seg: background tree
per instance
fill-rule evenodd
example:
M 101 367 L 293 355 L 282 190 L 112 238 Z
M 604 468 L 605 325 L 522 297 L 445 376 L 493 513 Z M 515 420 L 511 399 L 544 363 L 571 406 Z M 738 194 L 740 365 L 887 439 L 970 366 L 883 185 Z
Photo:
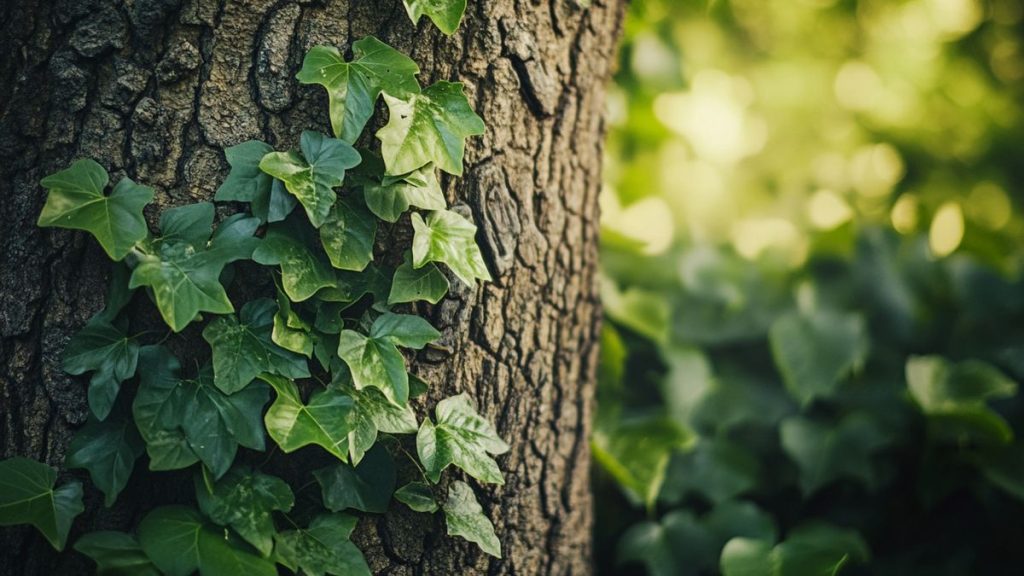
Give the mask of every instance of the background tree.
M 380 521 L 364 521 L 354 538 L 375 571 L 392 574 L 473 572 L 538 574 L 587 572 L 590 555 L 590 507 L 587 436 L 595 368 L 598 313 L 596 277 L 597 206 L 603 126 L 603 88 L 621 17 L 619 2 L 598 3 L 586 9 L 569 0 L 535 3 L 501 0 L 472 3 L 455 37 L 445 37 L 424 20 L 413 28 L 400 2 L 369 0 L 313 3 L 150 0 L 131 2 L 45 2 L 18 0 L 5 4 L 0 42 L 0 166 L 2 267 L 0 273 L 1 456 L 24 455 L 60 464 L 71 432 L 87 418 L 84 383 L 61 372 L 61 353 L 70 335 L 101 307 L 108 264 L 100 248 L 83 234 L 37 229 L 34 224 L 45 197 L 38 180 L 80 157 L 94 157 L 116 177 L 126 175 L 158 188 L 157 200 L 147 215 L 153 225 L 160 209 L 210 198 L 228 170 L 222 149 L 252 138 L 294 147 L 303 128 L 327 130 L 326 99 L 319 88 L 301 86 L 294 78 L 304 53 L 316 43 L 348 48 L 354 40 L 371 33 L 414 57 L 426 82 L 444 79 L 465 82 L 470 99 L 489 129 L 467 149 L 465 178 L 444 181 L 447 196 L 475 219 L 493 282 L 471 290 L 454 284 L 450 298 L 424 312 L 443 333 L 442 348 L 421 353 L 412 368 L 441 394 L 469 390 L 513 447 L 500 461 L 507 483 L 483 497 L 503 545 L 504 560 L 493 560 L 462 541 L 437 537 L 440 529 L 395 508 Z M 3 529 L 0 574 L 77 574 L 91 570 L 90 562 L 70 552 L 58 557 L 31 529 Z M 102 509 L 100 494 L 87 491 L 88 510 L 73 531 L 130 526 L 153 504 L 175 498 L 173 481 L 135 482 L 112 509 Z M 200 341 L 199 326 L 183 331 L 183 341 Z

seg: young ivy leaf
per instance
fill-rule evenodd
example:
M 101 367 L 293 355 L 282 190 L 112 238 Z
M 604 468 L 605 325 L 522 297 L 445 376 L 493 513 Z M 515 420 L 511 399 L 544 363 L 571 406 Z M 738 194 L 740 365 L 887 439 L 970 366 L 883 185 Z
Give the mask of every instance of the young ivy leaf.
M 396 482 L 396 472 L 393 459 L 386 449 L 379 445 L 368 452 L 362 462 L 355 466 L 345 463 L 341 463 L 315 471 L 314 475 L 321 487 L 324 506 L 333 512 L 339 512 L 349 508 L 371 513 L 383 513 L 387 511 Z
M 500 542 L 495 533 L 493 525 L 478 502 L 472 489 L 467 483 L 456 481 L 450 486 L 447 499 L 443 505 L 448 534 L 454 536 L 460 536 L 471 542 L 477 543 L 484 552 L 498 558 L 502 558 Z
M 91 411 L 101 421 L 107 418 L 119 391 L 121 383 L 134 375 L 137 368 L 139 349 L 138 343 L 112 324 L 103 315 L 96 315 L 81 330 L 74 335 L 65 350 L 63 366 L 65 371 L 73 375 L 79 375 L 89 371 L 94 371 L 88 390 L 88 401 Z
M 144 444 L 133 421 L 129 418 L 103 422 L 89 421 L 85 426 L 76 432 L 69 446 L 65 464 L 70 468 L 83 468 L 88 470 L 93 483 L 105 494 L 105 506 L 110 507 L 126 485 L 134 467 L 135 461 L 144 451 Z
M 490 423 L 476 412 L 467 394 L 461 394 L 440 401 L 436 407 L 437 425 L 425 418 L 417 435 L 417 451 L 428 478 L 435 483 L 439 480 L 441 472 L 452 463 L 482 482 L 504 484 L 501 472 L 491 455 L 499 455 L 509 450 L 509 446 L 498 435 Z
M 277 299 L 278 309 L 273 318 L 272 341 L 282 348 L 311 358 L 313 350 L 313 338 L 310 333 L 312 326 L 305 320 L 292 308 L 292 303 L 279 286 L 277 292 Z
M 142 549 L 135 535 L 114 531 L 102 531 L 85 534 L 74 543 L 75 550 L 91 558 L 97 565 L 96 573 L 100 576 L 161 576 L 159 572 Z
M 303 403 L 297 387 L 291 380 L 268 374 L 259 376 L 276 390 L 277 396 L 264 417 L 267 432 L 286 454 L 310 444 L 319 445 L 342 461 L 347 461 L 348 435 L 351 430 L 350 419 L 353 403 L 351 398 L 335 390 L 320 390 L 312 395 L 308 403 Z
M 77 481 L 71 481 L 55 489 L 57 474 L 55 470 L 46 464 L 22 457 L 14 457 L 0 462 L 0 527 L 21 524 L 30 524 L 36 527 L 57 551 L 63 550 L 73 519 L 85 509 L 82 500 L 82 484 Z
M 317 132 L 303 131 L 300 140 L 301 155 L 295 151 L 269 153 L 261 159 L 259 166 L 262 171 L 284 182 L 287 189 L 303 206 L 313 226 L 318 228 L 325 222 L 336 199 L 336 193 L 332 190 L 343 183 L 346 170 L 360 164 L 361 157 L 350 144 L 342 140 L 331 138 Z
M 357 518 L 344 514 L 336 513 L 321 515 L 314 519 L 308 528 L 281 532 L 275 536 L 276 545 L 274 552 L 275 560 L 294 572 L 315 576 L 330 574 L 338 576 L 370 576 L 371 572 L 362 553 L 349 539 L 357 522 Z
M 341 198 L 335 203 L 320 230 L 321 243 L 333 266 L 338 269 L 353 271 L 363 271 L 373 258 L 373 249 L 377 226 L 377 221 L 357 195 L 351 195 Z
M 159 570 L 168 576 L 188 576 L 197 571 L 202 575 L 219 576 L 223 575 L 276 576 L 278 572 L 273 562 L 260 557 L 230 532 L 206 522 L 195 509 L 179 506 L 166 506 L 153 509 L 140 523 L 138 531 L 142 548 Z
M 146 238 L 148 231 L 142 210 L 153 199 L 154 193 L 152 188 L 139 185 L 128 178 L 122 179 L 114 188 L 108 197 L 104 192 L 110 178 L 103 167 L 91 159 L 79 159 L 71 167 L 41 179 L 41 185 L 49 190 L 46 202 L 36 224 L 41 227 L 56 227 L 88 231 L 94 236 L 112 260 L 122 260 L 135 245 Z
M 397 490 L 394 494 L 394 498 L 416 512 L 432 513 L 438 510 L 438 506 L 430 486 L 423 482 L 410 482 Z
M 277 307 L 272 300 L 264 298 L 248 302 L 243 307 L 237 320 L 234 316 L 224 316 L 214 319 L 203 331 L 203 337 L 211 346 L 215 385 L 226 394 L 232 394 L 242 389 L 263 371 L 291 378 L 309 377 L 308 365 L 301 356 L 277 346 L 272 339 L 274 320 Z
M 352 48 L 354 59 L 347 63 L 337 48 L 326 46 L 314 46 L 305 56 L 302 68 L 296 77 L 302 84 L 319 84 L 327 90 L 329 101 L 329 111 L 333 133 L 337 137 L 350 143 L 355 142 L 373 113 L 374 105 L 381 91 L 397 96 L 420 92 L 420 87 L 415 77 L 419 72 L 417 65 L 410 58 L 372 36 L 368 36 L 354 43 Z
M 161 229 L 165 236 L 154 241 L 151 252 L 141 256 L 130 280 L 129 287 L 150 286 L 162 317 L 174 332 L 180 332 L 202 311 L 223 314 L 233 312 L 233 307 L 219 279 L 221 272 L 226 265 L 237 260 L 249 258 L 259 241 L 252 236 L 259 224 L 259 219 L 238 214 L 222 222 L 215 233 L 206 240 L 213 217 L 213 205 L 209 203 L 200 204 L 167 210 L 161 218 Z
M 441 210 L 447 208 L 447 203 L 439 184 L 433 164 L 427 164 L 407 174 L 396 176 L 385 175 L 384 163 L 380 156 L 369 152 L 362 151 L 363 161 L 353 173 L 353 181 L 362 188 L 367 207 L 379 218 L 388 222 L 395 222 L 412 206 L 428 210 Z
M 388 299 L 388 305 L 411 302 L 422 300 L 435 305 L 448 292 L 450 285 L 443 273 L 432 263 L 427 263 L 419 268 L 415 268 L 412 263 L 411 258 L 408 254 L 402 265 L 398 267 L 393 277 L 391 289 Z
M 279 478 L 261 473 L 246 466 L 234 467 L 209 490 L 199 473 L 194 478 L 196 496 L 200 510 L 212 521 L 223 526 L 229 526 L 266 558 L 270 555 L 273 545 L 273 537 L 276 531 L 273 520 L 273 511 L 289 512 L 294 504 L 294 496 L 288 484 Z
M 368 336 L 352 330 L 343 330 L 339 335 L 338 354 L 351 370 L 355 387 L 360 390 L 370 387 L 377 387 L 397 406 L 406 406 L 408 398 L 408 378 L 404 359 L 396 346 L 419 349 L 438 338 L 440 334 L 424 320 L 417 316 L 386 313 L 376 319 Z
M 410 405 L 401 406 L 395 405 L 377 388 L 369 387 L 360 390 L 349 384 L 339 382 L 340 379 L 336 373 L 334 386 L 353 399 L 354 404 L 350 422 L 352 429 L 349 435 L 349 449 L 352 465 L 358 465 L 366 453 L 375 443 L 379 432 L 394 434 L 409 434 L 417 431 L 417 418 Z
M 236 201 L 249 203 L 252 214 L 264 222 L 275 222 L 283 220 L 294 208 L 297 202 L 294 196 L 288 194 L 282 183 L 260 169 L 259 164 L 264 156 L 274 151 L 270 145 L 263 142 L 252 140 L 225 149 L 226 157 L 231 169 L 228 176 L 215 194 L 214 201 Z
M 387 175 L 405 175 L 431 163 L 450 174 L 461 175 L 463 170 L 464 138 L 484 134 L 485 128 L 482 120 L 471 108 L 463 92 L 463 84 L 440 81 L 418 94 L 411 94 L 402 99 L 385 93 L 384 98 L 389 110 L 389 122 L 377 132 L 377 137 L 381 142 L 381 154 L 384 160 Z
M 313 248 L 313 234 L 308 225 L 300 216 L 293 215 L 284 222 L 270 226 L 264 238 L 252 254 L 253 261 L 266 265 L 281 265 L 281 281 L 284 291 L 293 302 L 300 302 L 308 299 L 321 289 L 334 286 L 336 281 L 334 272 L 320 250 Z
M 436 26 L 446 35 L 451 36 L 458 27 L 466 8 L 466 0 L 402 0 L 409 16 L 413 23 L 417 24 L 421 16 L 425 15 L 429 17 Z
M 456 212 L 441 210 L 430 213 L 425 221 L 419 214 L 412 214 L 414 237 L 412 247 L 413 267 L 419 269 L 429 262 L 440 262 L 445 264 L 467 285 L 472 286 L 477 278 L 490 282 L 491 277 L 475 239 L 477 229 L 474 224 Z

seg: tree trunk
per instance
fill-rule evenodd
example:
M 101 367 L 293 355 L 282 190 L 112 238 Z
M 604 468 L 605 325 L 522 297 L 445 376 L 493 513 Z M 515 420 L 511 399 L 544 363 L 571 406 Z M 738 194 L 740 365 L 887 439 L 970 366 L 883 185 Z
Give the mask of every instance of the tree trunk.
M 445 537 L 443 523 L 395 507 L 381 519 L 364 518 L 355 537 L 376 574 L 578 574 L 590 572 L 589 427 L 600 315 L 596 275 L 603 95 L 622 15 L 620 0 L 603 0 L 583 9 L 573 0 L 472 0 L 457 35 L 445 38 L 426 19 L 414 28 L 398 0 L 7 0 L 0 9 L 0 246 L 0 456 L 25 455 L 60 466 L 70 434 L 86 420 L 85 380 L 61 373 L 61 353 L 71 334 L 102 306 L 108 266 L 105 255 L 86 234 L 35 227 L 45 196 L 37 181 L 80 157 L 93 157 L 117 178 L 125 174 L 158 190 L 147 216 L 152 224 L 163 207 L 210 199 L 227 172 L 222 148 L 258 138 L 280 148 L 295 146 L 303 128 L 328 132 L 326 99 L 319 88 L 298 85 L 294 78 L 306 50 L 317 43 L 344 47 L 370 33 L 409 54 L 421 65 L 424 85 L 440 79 L 465 82 L 471 102 L 487 124 L 487 135 L 468 141 L 465 178 L 445 180 L 448 199 L 471 211 L 494 282 L 472 289 L 458 288 L 428 313 L 451 353 L 423 352 L 412 367 L 440 396 L 468 390 L 513 449 L 498 460 L 507 477 L 504 487 L 477 490 L 502 542 L 504 560 L 492 559 L 460 539 Z M 89 573 L 93 564 L 72 551 L 55 556 L 43 539 L 27 528 L 0 528 L 0 575 Z M 130 528 L 161 498 L 158 490 L 131 487 L 111 510 L 103 509 L 95 492 L 87 490 L 88 512 L 75 522 L 70 541 L 89 529 Z M 146 475 L 138 463 L 133 484 Z

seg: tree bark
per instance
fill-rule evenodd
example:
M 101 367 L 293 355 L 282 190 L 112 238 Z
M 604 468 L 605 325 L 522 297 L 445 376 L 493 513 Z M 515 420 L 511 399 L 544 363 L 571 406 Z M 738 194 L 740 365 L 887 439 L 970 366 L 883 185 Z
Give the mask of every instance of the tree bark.
M 326 98 L 319 87 L 301 86 L 294 79 L 305 51 L 316 43 L 347 47 L 369 33 L 411 55 L 421 67 L 423 85 L 442 79 L 464 82 L 472 104 L 488 125 L 486 135 L 468 141 L 465 178 L 444 180 L 449 201 L 473 216 L 494 282 L 470 290 L 453 281 L 453 292 L 438 306 L 421 309 L 443 333 L 444 351 L 423 352 L 412 369 L 431 384 L 434 398 L 467 390 L 513 447 L 498 463 L 506 474 L 505 486 L 477 490 L 502 542 L 504 559 L 492 559 L 460 539 L 444 536 L 443 523 L 396 506 L 381 519 L 365 518 L 354 536 L 376 574 L 582 574 L 590 572 L 589 429 L 600 313 L 596 277 L 603 96 L 622 16 L 621 0 L 601 0 L 583 9 L 573 0 L 471 0 L 462 27 L 449 39 L 425 20 L 413 27 L 398 0 L 7 0 L 0 9 L 0 246 L 0 457 L 30 456 L 60 467 L 71 433 L 86 420 L 85 378 L 71 378 L 61 371 L 61 353 L 71 334 L 102 307 L 108 266 L 105 255 L 86 234 L 35 227 L 45 196 L 38 180 L 82 156 L 97 159 L 116 179 L 125 175 L 157 189 L 157 199 L 146 213 L 152 225 L 163 207 L 210 199 L 227 172 L 222 148 L 253 138 L 282 148 L 295 146 L 302 129 L 328 131 Z M 89 573 L 93 564 L 72 551 L 57 555 L 28 527 L 0 529 L 0 575 Z M 103 509 L 94 490 L 87 490 L 88 511 L 75 522 L 70 541 L 89 529 L 132 528 L 144 511 L 162 500 L 158 490 L 132 487 L 111 510 Z M 133 483 L 145 476 L 143 460 L 136 467 Z M 63 470 L 61 479 L 87 476 Z

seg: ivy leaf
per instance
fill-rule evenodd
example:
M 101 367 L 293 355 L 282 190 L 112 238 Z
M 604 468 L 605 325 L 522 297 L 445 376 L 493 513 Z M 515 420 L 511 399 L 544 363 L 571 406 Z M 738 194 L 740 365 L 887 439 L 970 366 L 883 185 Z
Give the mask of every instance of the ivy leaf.
M 388 305 L 411 302 L 423 300 L 435 305 L 448 291 L 450 286 L 447 279 L 434 264 L 428 263 L 419 268 L 413 266 L 411 259 L 407 257 L 401 266 L 397 268 L 392 280 L 391 290 L 388 299 Z
M 630 498 L 637 502 L 641 502 L 650 508 L 657 497 L 665 478 L 668 465 L 673 453 L 690 445 L 695 437 L 689 431 L 668 418 L 656 416 L 644 416 L 612 423 L 598 422 L 591 445 L 596 461 L 612 474 Z
M 180 365 L 177 359 L 162 346 L 146 346 L 140 350 L 140 360 L 146 369 L 141 372 L 139 387 L 132 406 L 133 416 L 139 432 L 146 444 L 151 470 L 169 470 L 183 468 L 197 462 L 198 458 L 189 445 L 180 424 L 185 414 L 185 400 L 178 373 Z
M 290 301 L 279 287 L 277 293 L 278 310 L 273 319 L 273 327 L 271 337 L 273 342 L 282 348 L 311 358 L 313 350 L 313 339 L 310 333 L 311 327 L 309 323 L 301 318 L 293 309 Z
M 460 536 L 471 542 L 476 543 L 486 553 L 498 558 L 502 558 L 500 542 L 495 533 L 493 525 L 478 502 L 472 489 L 468 484 L 460 481 L 454 481 L 449 488 L 448 497 L 443 506 L 448 535 Z
M 243 543 L 226 531 L 204 521 L 195 509 L 179 506 L 166 506 L 154 509 L 141 522 L 138 529 L 140 542 L 144 551 L 160 571 L 169 576 L 188 576 L 197 571 L 202 576 L 277 576 L 277 569 L 271 561 L 261 558 Z
M 773 547 L 765 540 L 749 538 L 734 538 L 725 545 L 721 555 L 721 568 L 723 576 L 806 576 L 837 575 L 842 567 L 850 562 L 866 562 L 869 557 L 868 546 L 857 532 L 820 523 L 804 525 L 789 532 L 785 541 Z
M 262 372 L 268 372 L 291 378 L 309 377 L 308 365 L 301 356 L 277 346 L 272 339 L 276 306 L 272 300 L 264 298 L 247 302 L 241 310 L 239 320 L 232 316 L 218 317 L 203 330 L 203 337 L 211 346 L 215 385 L 226 394 L 232 394 L 242 389 Z
M 55 489 L 57 472 L 46 464 L 21 457 L 14 457 L 0 462 L 0 527 L 21 524 L 30 524 L 36 527 L 57 551 L 63 550 L 73 519 L 83 511 L 81 482 L 75 481 L 68 482 Z
M 389 175 L 401 175 L 410 173 L 430 163 L 450 174 L 461 175 L 463 170 L 464 138 L 483 134 L 485 129 L 482 119 L 474 112 L 464 94 L 462 84 L 441 81 L 429 87 L 421 93 L 398 97 L 385 93 L 384 98 L 389 110 L 389 122 L 377 132 L 377 137 L 381 142 L 381 153 Z
M 372 36 L 368 36 L 354 43 L 352 48 L 354 59 L 347 63 L 338 49 L 328 46 L 314 46 L 305 56 L 302 68 L 296 77 L 302 84 L 319 84 L 327 90 L 329 101 L 329 112 L 334 136 L 353 144 L 358 138 L 373 112 L 375 102 L 382 90 L 397 96 L 421 91 L 415 76 L 419 73 L 418 66 L 408 57 Z
M 440 337 L 440 333 L 423 318 L 415 315 L 397 314 L 388 312 L 381 315 L 374 321 L 370 331 L 370 337 L 377 339 L 387 339 L 397 345 L 418 350 L 430 343 L 435 341 Z
M 810 315 L 792 314 L 781 316 L 771 327 L 769 335 L 773 356 L 788 389 L 795 398 L 805 405 L 819 397 L 829 397 L 834 394 L 842 378 L 863 364 L 868 352 L 868 345 L 864 320 L 858 315 L 827 312 L 816 312 Z
M 499 485 L 504 483 L 501 472 L 491 455 L 501 455 L 510 448 L 497 434 L 491 424 L 476 412 L 467 394 L 460 394 L 440 401 L 436 408 L 437 424 L 432 423 L 429 418 L 425 418 L 417 434 L 417 451 L 428 478 L 436 484 L 442 472 L 449 464 L 454 464 L 480 481 Z
M 403 0 L 407 12 L 413 23 L 417 24 L 421 16 L 426 15 L 444 34 L 449 36 L 453 34 L 459 25 L 466 7 L 466 0 Z
M 366 269 L 359 273 L 348 271 L 336 271 L 335 285 L 325 289 L 318 293 L 318 298 L 323 302 L 343 304 L 340 309 L 344 309 L 353 304 L 367 294 L 371 295 L 375 302 L 379 304 L 385 302 L 391 283 L 391 270 L 370 264 Z
M 438 506 L 433 494 L 433 492 L 428 484 L 421 482 L 410 482 L 397 490 L 394 494 L 395 499 L 405 504 L 413 511 L 427 513 L 432 513 L 438 510 Z
M 396 472 L 394 462 L 387 450 L 378 445 L 366 453 L 366 457 L 356 466 L 345 463 L 341 463 L 315 471 L 314 475 L 321 486 L 324 507 L 333 512 L 339 512 L 349 508 L 372 513 L 383 513 L 387 511 L 396 482 Z
M 293 302 L 300 302 L 308 299 L 322 288 L 334 286 L 336 281 L 334 272 L 321 252 L 312 248 L 313 242 L 312 233 L 307 224 L 293 216 L 283 223 L 271 225 L 262 241 L 252 254 L 253 260 L 263 265 L 281 265 L 281 281 L 284 291 Z
M 340 199 L 332 207 L 328 216 L 320 229 L 320 238 L 324 249 L 334 267 L 342 270 L 361 271 L 372 261 L 374 243 L 377 227 L 377 221 L 359 198 L 350 195 Z
M 311 523 L 308 528 L 282 532 L 275 536 L 276 545 L 274 553 L 276 561 L 295 572 L 301 571 L 310 576 L 323 576 L 327 574 L 338 576 L 370 576 L 371 572 L 362 553 L 349 539 L 357 522 L 357 518 L 344 514 L 336 513 L 318 516 Z
M 359 164 L 361 157 L 352 146 L 343 140 L 335 139 L 313 131 L 304 131 L 300 138 L 301 155 L 294 151 L 269 153 L 261 159 L 259 166 L 262 171 L 284 182 L 287 189 L 304 207 L 311 223 L 318 228 L 325 222 L 336 199 L 333 189 L 343 183 L 346 170 Z
M 85 534 L 74 543 L 75 550 L 91 558 L 97 565 L 96 573 L 100 576 L 160 576 L 160 573 L 143 551 L 136 537 L 130 534 L 114 531 L 102 531 Z
M 369 387 L 360 390 L 348 383 L 340 383 L 341 377 L 336 373 L 333 385 L 345 394 L 352 398 L 354 404 L 350 423 L 352 430 L 349 435 L 349 449 L 352 465 L 358 465 L 365 454 L 376 442 L 378 431 L 393 434 L 404 434 L 416 432 L 418 427 L 415 413 L 409 405 L 398 406 L 393 403 L 377 388 Z M 346 375 L 346 379 L 350 379 L 350 375 Z
M 335 390 L 321 390 L 313 394 L 307 404 L 303 403 L 295 383 L 285 378 L 267 374 L 259 376 L 276 390 L 278 396 L 266 413 L 264 420 L 267 431 L 286 454 L 310 444 L 319 445 L 342 461 L 347 461 L 348 435 L 351 430 L 350 415 L 353 409 L 353 402 L 351 398 Z
M 721 436 L 701 438 L 694 448 L 684 453 L 676 454 L 671 462 L 658 498 L 667 503 L 680 503 L 688 493 L 696 493 L 716 504 L 724 503 L 756 487 L 760 478 L 760 466 L 757 457 L 748 449 Z M 673 449 L 687 446 L 683 446 L 675 445 Z M 692 438 L 684 437 L 686 441 Z
M 100 315 L 96 315 L 82 329 L 73 336 L 64 353 L 64 370 L 70 374 L 79 375 L 87 371 L 94 371 L 88 391 L 89 407 L 101 422 L 108 416 L 119 391 L 121 383 L 134 375 L 137 367 L 139 351 L 139 344 Z
M 414 237 L 412 246 L 413 264 L 414 268 L 420 268 L 429 262 L 440 262 L 446 264 L 467 286 L 473 286 L 475 278 L 490 281 L 491 277 L 475 239 L 477 229 L 475 225 L 459 214 L 445 210 L 430 212 L 425 222 L 419 214 L 412 214 Z
M 390 222 L 396 222 L 412 205 L 426 210 L 444 210 L 448 205 L 439 184 L 433 164 L 427 164 L 407 174 L 396 176 L 385 175 L 383 160 L 375 154 L 366 153 L 363 157 L 363 162 L 356 174 L 357 183 L 361 185 L 367 206 L 378 218 Z
M 798 465 L 800 472 L 800 485 L 805 496 L 809 496 L 822 487 L 842 477 L 857 478 L 870 488 L 874 485 L 872 455 L 888 443 L 886 435 L 870 418 L 860 413 L 851 413 L 835 424 L 827 424 L 801 417 L 792 417 L 783 421 L 780 428 L 780 436 L 783 449 Z
M 254 547 L 265 557 L 270 555 L 273 545 L 273 536 L 276 532 L 272 515 L 275 510 L 289 512 L 294 504 L 294 496 L 288 484 L 279 478 L 255 471 L 247 466 L 234 467 L 209 490 L 199 474 L 195 478 L 196 495 L 200 510 L 212 521 L 223 526 L 229 526 Z
M 142 211 L 144 206 L 153 200 L 154 192 L 152 188 L 139 185 L 128 178 L 123 178 L 114 188 L 109 196 L 103 194 L 110 178 L 104 168 L 92 159 L 79 159 L 71 167 L 43 178 L 40 184 L 50 191 L 37 223 L 41 227 L 54 227 L 83 230 L 91 233 L 97 240 L 111 259 L 122 260 L 135 245 L 146 238 L 148 230 Z
M 294 208 L 297 203 L 295 197 L 287 193 L 282 183 L 261 170 L 259 166 L 263 156 L 274 151 L 270 145 L 263 142 L 252 140 L 225 149 L 226 158 L 231 168 L 228 176 L 215 194 L 214 201 L 237 201 L 250 203 L 252 214 L 264 222 L 275 222 L 283 220 Z
M 144 451 L 144 444 L 133 421 L 127 418 L 116 421 L 98 422 L 91 420 L 82 428 L 76 432 L 68 448 L 65 464 L 70 468 L 83 468 L 88 470 L 93 483 L 105 493 L 105 506 L 110 507 L 126 485 L 134 467 L 135 461 Z
M 166 210 L 161 219 L 161 229 L 170 232 L 168 236 L 155 242 L 153 253 L 142 255 L 131 277 L 129 287 L 148 286 L 152 288 L 158 309 L 167 324 L 176 332 L 182 331 L 201 311 L 223 314 L 233 312 L 233 307 L 219 279 L 222 269 L 231 262 L 250 257 L 258 241 L 251 237 L 259 223 L 258 219 L 239 215 L 224 221 L 208 242 L 202 242 L 196 235 L 197 229 L 190 224 L 186 230 L 177 224 L 193 218 L 197 210 L 204 212 L 202 219 L 212 221 L 213 204 L 202 203 L 198 205 Z M 203 235 L 210 233 L 207 227 Z

